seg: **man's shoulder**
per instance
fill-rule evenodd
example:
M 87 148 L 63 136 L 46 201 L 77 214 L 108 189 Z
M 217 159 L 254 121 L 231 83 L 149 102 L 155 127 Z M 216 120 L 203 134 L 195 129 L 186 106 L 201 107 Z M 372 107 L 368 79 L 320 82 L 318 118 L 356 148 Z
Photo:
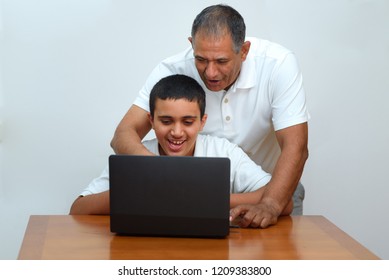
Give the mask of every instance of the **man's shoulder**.
M 169 64 L 184 63 L 188 63 L 192 62 L 193 64 L 193 51 L 191 47 L 188 47 L 182 51 L 168 57 L 163 60 L 162 59 L 162 63 Z
M 256 56 L 268 56 L 276 58 L 281 57 L 283 57 L 288 54 L 292 53 L 292 51 L 285 47 L 277 43 L 268 40 L 255 37 L 247 37 L 246 40 L 251 42 L 249 56 L 255 57 Z
M 194 61 L 193 52 L 192 48 L 188 47 L 187 49 L 176 54 L 166 58 L 160 62 L 156 68 L 158 75 L 162 75 L 164 76 L 174 74 L 183 74 L 194 78 L 198 81 L 200 79 L 197 72 Z

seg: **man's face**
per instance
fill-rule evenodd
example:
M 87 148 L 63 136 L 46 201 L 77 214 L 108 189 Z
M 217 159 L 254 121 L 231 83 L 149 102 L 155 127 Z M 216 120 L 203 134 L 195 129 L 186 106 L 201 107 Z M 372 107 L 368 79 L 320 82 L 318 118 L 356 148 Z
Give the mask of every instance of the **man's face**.
M 194 152 L 195 144 L 198 133 L 203 129 L 206 120 L 206 116 L 205 114 L 201 120 L 199 105 L 196 101 L 191 102 L 185 99 L 174 100 L 170 99 L 165 100 L 157 99 L 155 104 L 154 117 L 150 117 L 150 121 L 156 135 L 159 145 L 160 155 L 179 156 L 193 156 Z
M 219 38 L 216 38 L 204 35 L 201 31 L 195 36 L 195 40 L 189 39 L 192 43 L 194 54 L 196 67 L 201 78 L 209 90 L 214 91 L 227 90 L 236 80 L 240 72 L 242 63 L 245 60 L 250 47 L 250 42 L 245 42 L 240 50 L 237 54 L 233 48 L 233 43 L 230 35 L 226 35 Z

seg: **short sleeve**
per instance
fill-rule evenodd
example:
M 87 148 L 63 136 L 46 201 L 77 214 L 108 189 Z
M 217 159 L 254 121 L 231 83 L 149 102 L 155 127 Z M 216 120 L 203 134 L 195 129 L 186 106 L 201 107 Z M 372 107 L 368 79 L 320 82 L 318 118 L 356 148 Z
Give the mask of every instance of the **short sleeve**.
M 304 91 L 302 74 L 299 68 L 296 57 L 293 53 L 288 53 L 278 64 L 275 68 L 271 76 L 270 89 L 272 96 L 272 119 L 275 130 L 279 130 L 290 126 L 306 122 L 308 121 L 310 117 L 307 109 L 305 91 Z
M 109 169 L 108 164 L 105 169 L 102 172 L 100 176 L 94 179 L 80 195 L 83 196 L 100 193 L 109 190 Z

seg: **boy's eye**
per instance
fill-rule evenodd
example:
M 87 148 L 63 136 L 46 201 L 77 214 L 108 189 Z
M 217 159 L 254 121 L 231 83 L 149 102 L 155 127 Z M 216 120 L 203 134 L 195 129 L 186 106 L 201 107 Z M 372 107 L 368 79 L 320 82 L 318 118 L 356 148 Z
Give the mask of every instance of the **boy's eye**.
M 163 120 L 160 120 L 162 124 L 166 125 L 171 124 L 171 120 L 167 120 L 161 119 Z

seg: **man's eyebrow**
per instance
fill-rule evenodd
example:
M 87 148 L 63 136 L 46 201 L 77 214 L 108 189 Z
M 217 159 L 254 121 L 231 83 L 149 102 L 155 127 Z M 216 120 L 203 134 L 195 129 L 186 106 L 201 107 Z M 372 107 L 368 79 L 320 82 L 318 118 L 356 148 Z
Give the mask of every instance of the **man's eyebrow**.
M 210 61 L 229 61 L 230 59 L 226 57 L 218 57 L 220 58 L 216 58 Z M 209 61 L 209 59 L 205 58 L 200 55 L 195 55 L 194 57 L 196 58 L 194 59 L 205 60 Z
M 193 56 L 197 59 L 206 59 L 200 55 L 195 55 Z

